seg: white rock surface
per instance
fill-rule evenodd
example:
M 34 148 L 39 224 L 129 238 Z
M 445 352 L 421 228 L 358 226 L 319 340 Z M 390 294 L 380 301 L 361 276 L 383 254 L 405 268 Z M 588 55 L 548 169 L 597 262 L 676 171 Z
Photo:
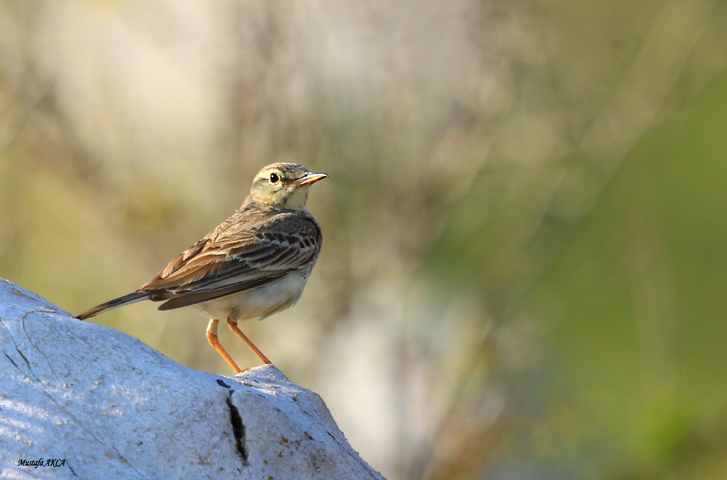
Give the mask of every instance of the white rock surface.
M 78 320 L 43 299 L 7 281 L 0 279 L 0 472 L 0 478 L 165 479 L 220 479 L 235 478 L 268 480 L 303 479 L 384 479 L 352 450 L 319 395 L 290 383 L 280 371 L 271 366 L 259 367 L 233 377 L 197 372 L 176 363 L 134 338 L 113 329 Z M 50 459 L 64 460 L 64 466 L 20 466 L 19 460 L 32 461 L 42 459 L 43 465 Z

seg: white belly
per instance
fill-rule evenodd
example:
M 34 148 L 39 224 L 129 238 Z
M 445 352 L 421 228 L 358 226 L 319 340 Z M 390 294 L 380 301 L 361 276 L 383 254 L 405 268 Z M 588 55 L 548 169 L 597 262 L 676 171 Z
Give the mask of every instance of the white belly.
M 210 301 L 194 305 L 192 306 L 201 310 L 212 319 L 224 320 L 229 318 L 234 321 L 240 321 L 255 318 L 263 319 L 288 308 L 294 305 L 301 296 L 312 268 L 290 273 L 284 277 L 269 284 L 249 290 Z

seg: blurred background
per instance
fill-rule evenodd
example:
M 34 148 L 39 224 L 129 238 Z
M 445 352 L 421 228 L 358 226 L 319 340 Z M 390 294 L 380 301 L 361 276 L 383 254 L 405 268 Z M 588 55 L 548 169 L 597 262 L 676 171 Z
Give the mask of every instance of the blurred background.
M 727 479 L 727 184 L 727 2 L 712 0 L 372 0 L 263 1 L 241 0 L 0 0 L 0 274 L 75 314 L 140 287 L 177 255 L 235 211 L 245 197 L 254 174 L 267 163 L 290 160 L 331 176 L 311 189 L 309 205 L 327 237 L 318 265 L 298 306 L 264 322 L 248 322 L 241 327 L 293 381 L 320 393 L 355 449 L 390 480 Z M 91 321 L 126 332 L 190 368 L 227 375 L 232 372 L 204 339 L 207 320 L 194 311 L 158 312 L 150 301 L 97 316 Z M 243 343 L 224 330 L 220 339 L 242 367 L 259 364 Z

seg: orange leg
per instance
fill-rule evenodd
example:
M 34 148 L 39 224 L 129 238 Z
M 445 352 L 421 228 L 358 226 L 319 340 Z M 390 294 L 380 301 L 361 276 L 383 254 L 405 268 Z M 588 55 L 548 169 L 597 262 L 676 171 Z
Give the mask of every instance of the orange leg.
M 242 371 L 226 351 L 220 344 L 218 339 L 217 330 L 218 320 L 212 319 L 208 325 L 206 335 L 208 340 L 210 344 L 227 362 L 237 374 L 241 373 Z
M 252 350 L 261 361 L 265 364 L 272 364 L 272 362 L 261 352 L 237 326 L 237 322 L 234 322 L 228 318 L 227 322 L 230 329 L 242 339 Z

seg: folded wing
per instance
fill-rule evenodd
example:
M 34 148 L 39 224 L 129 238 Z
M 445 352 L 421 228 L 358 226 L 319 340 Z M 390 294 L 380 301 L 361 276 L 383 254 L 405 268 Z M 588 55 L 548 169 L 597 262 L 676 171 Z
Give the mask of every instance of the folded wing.
M 174 259 L 165 269 L 139 290 L 149 294 L 149 298 L 157 301 L 168 300 L 159 310 L 167 310 L 204 302 L 267 284 L 279 279 L 296 270 L 306 266 L 316 259 L 321 247 L 322 237 L 319 226 L 311 219 L 299 215 L 286 213 L 277 216 L 263 228 L 259 228 L 254 231 L 239 231 L 221 226 Z M 226 223 L 235 221 L 234 215 Z

